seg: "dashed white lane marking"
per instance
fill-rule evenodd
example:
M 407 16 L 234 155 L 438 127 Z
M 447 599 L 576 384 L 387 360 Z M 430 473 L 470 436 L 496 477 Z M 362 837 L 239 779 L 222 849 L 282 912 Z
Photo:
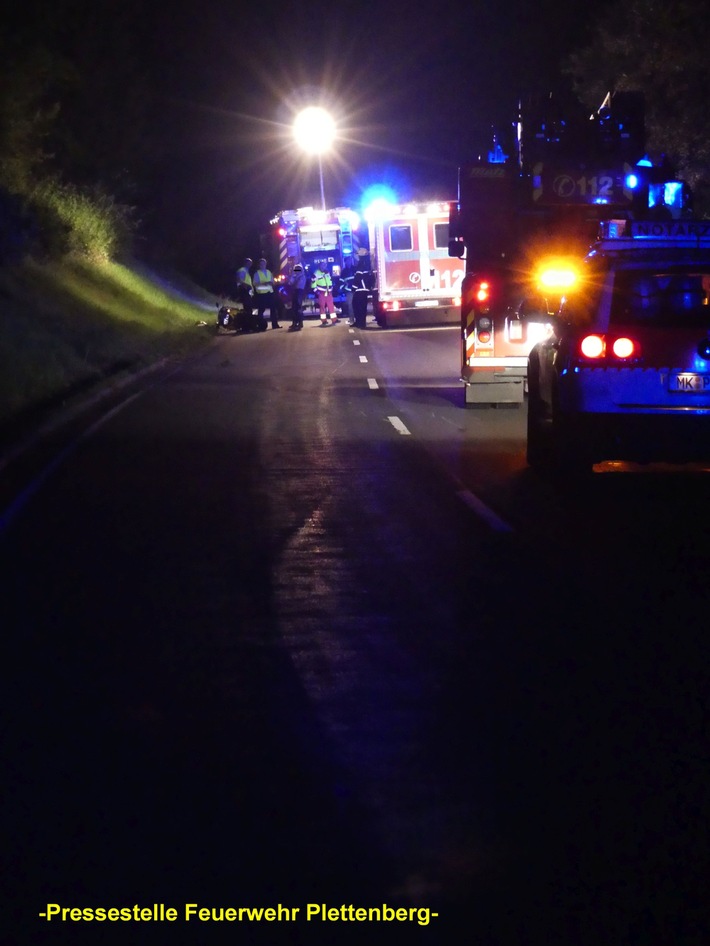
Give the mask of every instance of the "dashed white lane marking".
M 355 346 L 360 346 L 361 343 L 360 340 L 353 340 L 354 347 Z
M 379 389 L 379 386 L 375 378 L 368 378 L 367 381 L 368 385 L 371 390 L 375 390 Z
M 359 357 L 360 362 L 364 364 L 368 362 L 367 356 L 361 355 Z
M 474 494 L 467 490 L 459 490 L 457 495 L 469 508 L 491 528 L 495 531 L 500 532 L 511 533 L 515 530 Z
M 411 435 L 411 433 L 404 424 L 399 417 L 395 416 L 390 416 L 387 418 L 394 428 L 402 435 Z

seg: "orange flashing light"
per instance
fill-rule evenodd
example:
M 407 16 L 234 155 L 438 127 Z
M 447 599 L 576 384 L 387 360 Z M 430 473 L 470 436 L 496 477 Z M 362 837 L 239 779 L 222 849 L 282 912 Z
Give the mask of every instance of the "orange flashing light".
M 490 284 L 487 282 L 481 282 L 476 292 L 475 297 L 478 302 L 485 302 L 489 299 L 490 295 Z

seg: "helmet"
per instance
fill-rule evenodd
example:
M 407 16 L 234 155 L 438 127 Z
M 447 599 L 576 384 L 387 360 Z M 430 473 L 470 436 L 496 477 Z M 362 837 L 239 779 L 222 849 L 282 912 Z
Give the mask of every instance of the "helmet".
M 303 266 L 300 264 L 296 264 L 293 268 L 293 272 L 298 273 L 303 271 Z

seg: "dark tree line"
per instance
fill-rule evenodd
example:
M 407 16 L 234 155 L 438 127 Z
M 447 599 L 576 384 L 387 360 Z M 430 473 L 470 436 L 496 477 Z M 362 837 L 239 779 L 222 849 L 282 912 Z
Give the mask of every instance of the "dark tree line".
M 569 57 L 567 67 L 580 97 L 591 107 L 599 105 L 607 91 L 640 90 L 645 94 L 647 142 L 651 157 L 658 159 L 664 154 L 674 163 L 680 176 L 694 187 L 696 212 L 710 215 L 710 130 L 707 110 L 710 97 L 710 60 L 704 28 L 707 18 L 707 6 L 704 0 L 629 0 L 622 4 L 611 5 L 592 35 L 589 44 Z
M 146 67 L 139 4 L 128 1 L 93 4 L 80 0 L 59 0 L 51 4 L 25 0 L 6 21 L 0 43 L 0 113 L 3 121 L 0 142 L 0 167 L 4 186 L 24 189 L 40 175 L 59 174 L 77 185 L 103 185 L 119 199 L 130 198 L 159 154 L 150 133 L 150 114 L 155 102 L 155 88 Z
M 21 0 L 5 15 L 0 40 L 0 187 L 6 193 L 28 195 L 39 180 L 56 179 L 80 188 L 96 189 L 134 208 L 145 232 L 181 240 L 187 256 L 195 256 L 217 206 L 223 208 L 231 228 L 239 223 L 240 207 L 256 197 L 246 181 L 254 166 L 265 173 L 264 148 L 257 136 L 269 125 L 272 89 L 300 74 L 298 56 L 277 76 L 278 48 L 292 36 L 292 20 L 287 16 L 278 35 L 276 9 L 269 7 L 268 26 L 244 43 L 243 24 L 263 22 L 263 9 L 247 15 L 240 5 L 223 0 L 200 6 L 192 0 L 175 0 L 168 6 L 134 0 Z M 579 48 L 566 62 L 567 76 L 589 108 L 597 107 L 609 90 L 642 90 L 646 97 L 648 145 L 655 157 L 665 152 L 696 190 L 698 208 L 710 213 L 710 138 L 705 127 L 705 111 L 710 89 L 710 64 L 704 47 L 704 0 L 628 0 L 626 4 L 603 3 L 577 40 Z M 330 44 L 337 67 L 348 74 L 351 89 L 368 88 L 371 69 L 358 76 L 347 21 L 337 42 Z M 505 62 L 506 72 L 515 66 L 528 82 L 538 65 L 543 26 L 535 18 L 518 24 L 530 38 L 531 52 L 518 63 Z M 465 47 L 475 54 L 476 36 L 485 35 L 489 44 L 496 36 L 492 14 L 486 30 L 471 35 Z M 454 133 L 457 117 L 448 107 L 444 133 Z M 402 64 L 389 63 L 394 75 L 413 67 L 403 54 Z M 259 196 L 271 181 L 264 175 Z M 575 19 L 571 7 L 564 22 Z M 412 117 L 401 115 L 403 128 Z M 368 99 L 355 98 L 364 109 Z M 563 40 L 555 38 L 556 53 Z

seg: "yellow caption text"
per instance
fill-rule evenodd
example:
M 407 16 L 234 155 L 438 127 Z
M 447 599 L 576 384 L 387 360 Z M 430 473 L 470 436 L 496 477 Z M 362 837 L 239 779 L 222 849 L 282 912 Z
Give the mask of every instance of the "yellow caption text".
M 309 903 L 304 906 L 233 906 L 225 907 L 205 906 L 195 903 L 185 904 L 181 907 L 174 907 L 163 904 L 122 906 L 66 906 L 52 902 L 38 915 L 47 922 L 143 922 L 197 922 L 282 923 L 307 922 L 414 923 L 425 927 L 439 914 L 426 907 L 399 907 L 383 904 L 376 906 L 356 906 L 352 904 L 333 905 Z

